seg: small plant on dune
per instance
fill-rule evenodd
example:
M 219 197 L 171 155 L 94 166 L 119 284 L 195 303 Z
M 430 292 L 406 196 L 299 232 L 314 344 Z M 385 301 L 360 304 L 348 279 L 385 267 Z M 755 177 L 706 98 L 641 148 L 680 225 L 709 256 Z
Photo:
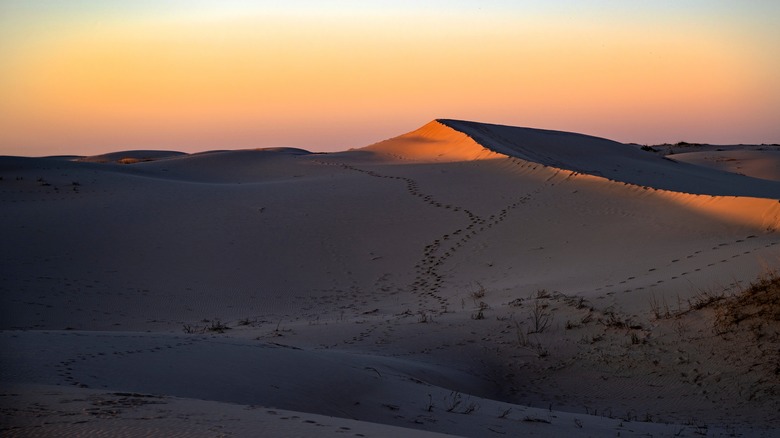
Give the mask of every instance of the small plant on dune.
M 548 328 L 552 320 L 552 316 L 548 310 L 549 305 L 541 300 L 548 298 L 549 296 L 546 291 L 542 289 L 537 292 L 537 296 L 533 301 L 530 318 L 532 323 L 533 328 L 530 333 L 541 333 Z
M 551 424 L 550 420 L 537 417 L 526 416 L 522 421 L 526 422 L 539 423 Z
M 206 328 L 191 325 L 189 324 L 183 324 L 183 329 L 184 333 L 191 334 L 197 334 L 204 333 L 205 329 Z
M 452 391 L 448 397 L 445 397 L 445 404 L 447 412 L 453 412 L 462 402 L 462 396 L 460 392 Z
M 540 359 L 549 355 L 548 351 L 538 340 L 535 342 L 531 341 L 531 340 L 526 332 L 518 322 L 515 322 L 516 333 L 518 345 L 522 348 L 530 351 L 536 354 Z
M 486 290 L 484 286 L 480 283 L 475 281 L 476 285 L 476 289 L 470 293 L 470 296 L 474 302 L 475 306 L 476 305 L 484 298 L 486 294 Z
M 604 318 L 599 318 L 599 322 L 608 327 L 620 329 L 628 327 L 628 323 L 620 318 L 615 312 L 610 310 L 604 313 Z
M 248 318 L 242 318 L 244 319 L 240 319 L 237 323 L 238 326 L 247 326 L 256 323 L 256 320 L 252 320 Z
M 517 298 L 508 303 L 509 306 L 516 307 L 522 307 L 523 303 L 524 300 L 521 298 Z
M 223 333 L 226 331 L 231 329 L 232 328 L 223 323 L 218 319 L 214 319 L 216 320 L 211 321 L 210 325 L 206 327 L 206 330 L 212 332 L 219 333 Z
M 738 325 L 744 321 L 753 321 L 753 327 L 759 327 L 763 324 L 777 326 L 780 321 L 780 273 L 773 271 L 761 275 L 757 281 L 750 283 L 748 287 L 742 290 L 733 296 L 716 300 L 716 315 L 715 328 L 718 333 L 725 333 L 732 326 Z
M 726 298 L 725 292 L 714 292 L 702 289 L 699 289 L 696 295 L 692 298 L 688 300 L 689 308 L 691 310 L 699 310 L 707 307 L 713 304 Z
M 480 301 L 478 305 L 477 313 L 473 314 L 472 315 L 472 319 L 479 320 L 485 319 L 484 312 L 484 311 L 488 309 L 489 307 L 484 301 Z
M 468 415 L 479 410 L 480 405 L 475 402 L 469 402 L 462 412 L 460 413 L 467 415 Z
M 463 406 L 463 397 L 461 393 L 456 391 L 452 391 L 449 396 L 445 397 L 445 408 L 447 412 L 451 412 L 464 414 L 468 415 L 478 410 L 480 406 L 476 402 L 472 402 L 468 396 L 466 403 L 462 410 L 459 412 L 456 409 L 461 406 Z
M 654 292 L 650 298 L 650 304 L 651 310 L 653 314 L 656 319 L 667 319 L 672 317 L 670 310 L 665 298 L 661 301 L 659 301 Z

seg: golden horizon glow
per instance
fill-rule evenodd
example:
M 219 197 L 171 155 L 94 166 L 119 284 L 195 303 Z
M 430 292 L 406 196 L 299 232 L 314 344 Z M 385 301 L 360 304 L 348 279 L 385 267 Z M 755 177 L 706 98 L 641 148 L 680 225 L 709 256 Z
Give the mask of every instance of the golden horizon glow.
M 761 42 L 737 24 L 729 27 L 665 21 L 657 18 L 624 22 L 610 18 L 595 20 L 556 17 L 551 11 L 533 13 L 497 8 L 484 13 L 455 10 L 441 14 L 434 8 L 392 10 L 389 6 L 357 10 L 252 8 L 241 2 L 231 2 L 232 8 L 220 9 L 217 3 L 203 3 L 208 7 L 188 13 L 169 4 L 170 10 L 106 16 L 88 26 L 87 13 L 59 21 L 53 18 L 47 31 L 35 33 L 16 32 L 16 38 L 0 45 L 0 53 L 10 60 L 0 78 L 0 153 L 31 155 L 53 151 L 83 153 L 123 148 L 169 148 L 189 151 L 220 148 L 292 145 L 315 150 L 334 150 L 361 146 L 412 130 L 435 118 L 455 118 L 583 132 L 622 141 L 651 142 L 682 140 L 716 142 L 780 142 L 780 130 L 773 119 L 780 109 L 780 88 L 766 71 L 780 63 L 762 51 Z

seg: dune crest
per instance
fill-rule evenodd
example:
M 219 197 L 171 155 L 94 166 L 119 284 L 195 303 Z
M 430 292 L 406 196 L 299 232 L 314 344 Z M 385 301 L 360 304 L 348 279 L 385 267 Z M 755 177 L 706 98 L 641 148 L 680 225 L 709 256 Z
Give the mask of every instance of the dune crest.
M 741 196 L 780 199 L 780 182 L 755 178 L 718 169 L 680 162 L 607 139 L 576 133 L 499 125 L 467 121 L 440 119 L 440 123 L 465 134 L 482 146 L 494 152 L 555 168 L 602 177 L 615 181 L 677 192 L 710 195 Z
M 430 162 L 444 162 L 467 161 L 500 158 L 504 156 L 483 146 L 464 133 L 445 125 L 438 120 L 434 120 L 418 129 L 396 137 L 373 144 L 363 149 L 369 151 L 390 156 L 393 158 L 407 161 Z

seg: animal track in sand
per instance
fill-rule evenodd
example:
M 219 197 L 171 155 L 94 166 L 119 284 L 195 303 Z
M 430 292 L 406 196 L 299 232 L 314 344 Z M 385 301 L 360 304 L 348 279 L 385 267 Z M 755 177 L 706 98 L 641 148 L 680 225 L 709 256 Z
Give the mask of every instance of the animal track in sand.
M 422 192 L 417 181 L 412 178 L 385 174 L 346 164 L 340 164 L 341 168 L 363 173 L 372 177 L 405 182 L 407 193 L 420 199 L 430 206 L 464 214 L 468 220 L 468 224 L 465 228 L 446 233 L 423 248 L 421 260 L 415 264 L 416 276 L 409 289 L 421 298 L 420 303 L 422 308 L 426 299 L 431 298 L 437 301 L 442 311 L 446 310 L 449 303 L 447 299 L 439 294 L 444 282 L 444 278 L 440 271 L 445 262 L 457 253 L 459 249 L 469 242 L 473 238 L 504 221 L 507 217 L 510 211 L 517 208 L 525 203 L 542 190 L 543 186 L 518 198 L 515 202 L 509 204 L 496 213 L 483 218 L 467 208 L 438 200 L 432 195 Z M 454 239 L 462 233 L 466 233 L 461 238 Z M 336 165 L 336 163 L 323 163 L 327 165 Z M 446 241 L 450 245 L 442 245 Z
M 57 370 L 57 375 L 63 378 L 67 384 L 83 388 L 89 388 L 87 384 L 77 379 L 74 375 L 74 371 L 77 371 L 80 363 L 92 361 L 108 355 L 123 356 L 144 353 L 152 353 L 171 348 L 188 346 L 193 344 L 194 340 L 183 341 L 174 343 L 170 341 L 161 346 L 160 345 L 138 349 L 117 350 L 107 346 L 104 350 L 95 352 L 88 353 L 84 352 L 75 354 L 75 357 L 58 362 L 55 366 Z M 76 333 L 62 333 L 63 336 L 81 336 Z M 117 337 L 126 338 L 126 336 L 115 336 Z M 104 337 L 112 337 L 110 334 Z
M 724 242 L 720 243 L 716 246 L 713 246 L 709 251 L 698 250 L 685 256 L 685 259 L 693 259 L 718 250 L 724 249 L 724 247 L 746 242 L 757 237 L 754 234 L 741 239 L 736 239 L 733 243 Z M 730 259 L 734 259 L 751 254 L 761 246 L 757 246 L 754 248 L 745 250 L 741 252 L 732 253 L 729 257 L 699 265 L 692 270 L 699 273 L 703 269 L 713 267 L 720 263 L 727 263 Z M 618 282 L 618 284 L 626 284 L 630 282 L 637 283 L 633 280 L 641 279 L 659 271 L 659 268 L 651 268 L 644 273 L 637 276 L 630 276 L 625 279 Z M 644 284 L 640 287 L 629 288 L 623 291 L 624 293 L 642 289 L 654 286 L 664 282 L 664 280 L 656 280 Z M 668 277 L 668 280 L 674 280 L 690 274 L 690 271 L 683 271 Z M 681 258 L 674 258 L 664 267 L 669 268 L 680 262 Z M 770 242 L 762 246 L 767 248 L 779 244 L 776 240 L 775 242 Z M 611 287 L 613 286 L 608 284 L 593 290 L 598 291 Z

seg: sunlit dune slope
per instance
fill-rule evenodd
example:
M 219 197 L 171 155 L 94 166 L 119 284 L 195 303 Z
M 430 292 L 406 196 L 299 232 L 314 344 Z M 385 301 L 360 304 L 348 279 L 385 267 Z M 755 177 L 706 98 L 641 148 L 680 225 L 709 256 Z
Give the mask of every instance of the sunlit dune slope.
M 384 155 L 394 159 L 405 161 L 438 162 L 446 162 L 465 161 L 483 159 L 499 158 L 503 156 L 499 152 L 493 151 L 478 143 L 467 135 L 444 124 L 439 121 L 433 121 L 416 130 L 375 144 L 362 149 Z
M 606 139 L 574 133 L 441 119 L 433 121 L 414 131 L 367 147 L 362 150 L 374 152 L 399 162 L 438 163 L 498 159 L 510 157 L 527 163 L 540 164 L 554 171 L 562 170 L 583 176 L 641 187 L 653 196 L 665 199 L 684 208 L 733 222 L 768 230 L 780 229 L 780 186 L 778 182 L 750 177 L 717 169 L 677 162 L 637 148 Z

